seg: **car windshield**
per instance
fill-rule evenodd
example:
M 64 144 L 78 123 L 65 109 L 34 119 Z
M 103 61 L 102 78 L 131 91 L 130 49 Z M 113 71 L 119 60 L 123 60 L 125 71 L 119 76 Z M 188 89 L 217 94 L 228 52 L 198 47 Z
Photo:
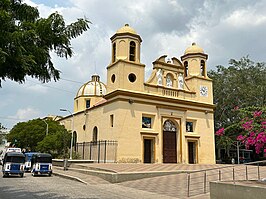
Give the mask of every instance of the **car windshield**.
M 52 159 L 49 157 L 38 157 L 37 160 L 37 162 L 44 163 L 52 163 Z
M 6 158 L 6 162 L 20 163 L 24 163 L 25 162 L 25 158 L 24 157 L 14 156 L 9 156 Z

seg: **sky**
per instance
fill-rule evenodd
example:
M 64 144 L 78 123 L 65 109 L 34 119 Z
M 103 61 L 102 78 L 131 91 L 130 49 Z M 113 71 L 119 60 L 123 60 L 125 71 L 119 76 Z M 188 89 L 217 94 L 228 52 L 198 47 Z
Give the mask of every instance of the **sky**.
M 60 81 L 42 84 L 35 79 L 28 77 L 24 85 L 10 80 L 2 81 L 2 88 L 0 88 L 0 123 L 10 130 L 16 123 L 44 117 L 50 115 L 68 115 L 58 110 L 62 108 L 73 112 L 74 98 L 78 90 L 85 82 L 89 81 L 94 73 L 99 74 L 102 82 L 106 83 L 106 68 L 111 60 L 111 44 L 110 37 L 114 35 L 116 31 L 127 23 L 142 37 L 141 54 L 141 62 L 146 65 L 144 78 L 148 79 L 152 69 L 152 62 L 162 55 L 180 58 L 186 49 L 195 41 L 209 57 L 207 63 L 208 70 L 215 69 L 217 65 L 227 66 L 230 59 L 238 59 L 248 55 L 250 59 L 256 62 L 266 62 L 266 44 L 265 40 L 266 30 L 266 1 L 262 0 L 251 1 L 247 0 L 221 0 L 217 1 L 209 0 L 130 0 L 24 0 L 23 2 L 38 8 L 41 17 L 46 17 L 56 11 L 63 15 L 67 24 L 74 22 L 78 18 L 85 17 L 92 22 L 90 29 L 79 37 L 70 41 L 75 55 L 68 59 L 60 58 L 51 52 L 53 64 L 62 72 Z

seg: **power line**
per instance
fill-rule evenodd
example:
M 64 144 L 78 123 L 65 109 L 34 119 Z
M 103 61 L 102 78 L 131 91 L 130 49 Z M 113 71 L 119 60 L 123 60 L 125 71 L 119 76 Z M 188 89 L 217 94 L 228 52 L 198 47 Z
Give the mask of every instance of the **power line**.
M 29 81 L 35 84 L 41 85 L 45 87 L 51 88 L 57 90 L 64 91 L 62 92 L 67 92 L 72 94 L 76 94 L 76 93 L 66 90 L 54 87 L 46 85 L 41 83 L 37 83 L 37 82 L 30 80 L 26 80 Z
M 76 80 L 71 80 L 63 78 L 60 78 L 60 80 L 62 80 L 71 82 L 81 84 L 82 84 L 83 86 L 84 82 L 74 81 Z

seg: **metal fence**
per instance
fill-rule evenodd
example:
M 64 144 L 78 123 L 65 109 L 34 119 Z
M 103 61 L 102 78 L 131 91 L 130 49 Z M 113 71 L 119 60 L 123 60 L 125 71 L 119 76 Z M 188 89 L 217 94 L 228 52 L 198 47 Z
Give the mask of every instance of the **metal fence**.
M 103 140 L 101 141 L 77 143 L 76 144 L 76 152 L 80 155 L 82 159 L 92 160 L 99 163 L 112 163 L 117 161 L 117 145 L 118 145 L 117 141 Z
M 197 171 L 187 172 L 186 195 L 188 197 L 194 196 L 196 195 L 208 193 L 210 191 L 209 182 L 214 181 L 224 181 L 231 182 L 235 183 L 236 181 L 251 180 L 260 180 L 264 178 L 266 178 L 266 161 L 257 161 L 259 162 L 255 162 L 237 165 L 231 165 L 223 167 L 212 169 L 203 170 Z

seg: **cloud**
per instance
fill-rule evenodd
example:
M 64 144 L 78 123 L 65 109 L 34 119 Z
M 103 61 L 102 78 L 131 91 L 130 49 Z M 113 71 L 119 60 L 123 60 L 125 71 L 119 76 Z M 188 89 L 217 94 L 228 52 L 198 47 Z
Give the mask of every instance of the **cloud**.
M 42 85 L 38 84 L 34 84 L 27 87 L 28 92 L 33 93 L 31 92 L 35 93 L 46 94 L 48 92 L 48 88 Z
M 46 17 L 53 12 L 57 11 L 63 15 L 67 24 L 85 16 L 92 22 L 90 29 L 81 36 L 71 41 L 74 56 L 66 60 L 52 54 L 53 65 L 60 70 L 62 79 L 57 82 L 52 82 L 42 85 L 36 80 L 29 81 L 24 84 L 20 84 L 9 81 L 3 82 L 0 95 L 3 101 L 0 106 L 1 114 L 5 116 L 12 115 L 30 115 L 26 117 L 31 119 L 51 114 L 60 114 L 59 109 L 65 108 L 73 111 L 73 100 L 77 91 L 82 84 L 64 80 L 72 80 L 85 83 L 91 79 L 91 75 L 96 72 L 100 75 L 102 81 L 106 82 L 106 68 L 111 58 L 111 46 L 110 37 L 121 27 L 126 23 L 130 24 L 142 38 L 141 53 L 141 62 L 146 65 L 145 73 L 146 79 L 151 75 L 152 62 L 163 54 L 180 58 L 188 46 L 194 41 L 210 56 L 207 63 L 208 69 L 213 69 L 218 65 L 227 65 L 229 59 L 233 58 L 238 59 L 248 54 L 253 61 L 266 61 L 265 56 L 266 49 L 264 40 L 266 29 L 266 2 L 262 0 L 251 1 L 247 0 L 223 0 L 219 1 L 207 0 L 138 0 L 134 1 L 108 0 L 59 0 L 54 5 L 52 0 L 43 1 L 39 0 L 25 0 L 24 2 L 39 8 L 41 17 Z M 12 126 L 15 121 L 10 121 L 8 126 Z M 32 110 L 32 118 L 30 116 Z
M 40 115 L 40 111 L 37 109 L 35 109 L 31 107 L 29 107 L 22 109 L 18 109 L 14 117 L 15 118 L 25 121 L 29 120 L 33 118 L 39 117 Z

